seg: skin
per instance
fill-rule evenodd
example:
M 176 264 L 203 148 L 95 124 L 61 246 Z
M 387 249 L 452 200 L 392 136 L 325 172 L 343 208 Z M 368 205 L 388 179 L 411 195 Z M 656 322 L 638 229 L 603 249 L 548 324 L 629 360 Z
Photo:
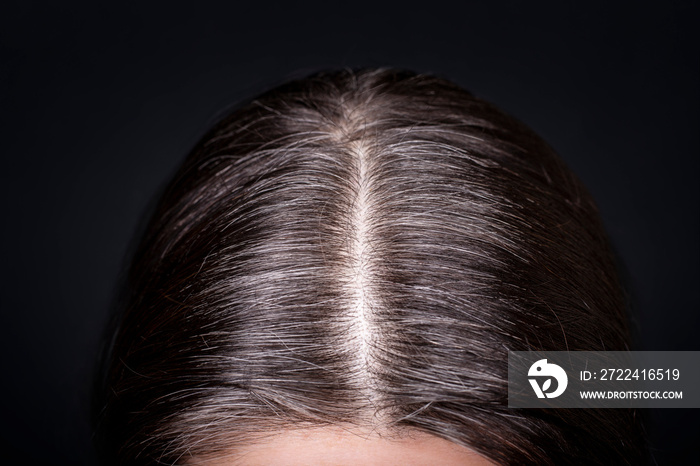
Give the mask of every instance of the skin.
M 467 466 L 495 466 L 493 463 L 471 450 L 448 441 L 428 434 L 414 432 L 398 439 L 382 437 L 375 434 L 359 433 L 337 428 L 320 428 L 284 432 L 256 443 L 238 448 L 234 451 L 211 459 L 193 458 L 187 464 L 206 466 L 232 466 L 236 465 L 259 466 L 293 466 L 310 465 L 329 466 L 356 465 L 360 464 L 369 466 L 388 465 L 416 466 L 420 465 Z

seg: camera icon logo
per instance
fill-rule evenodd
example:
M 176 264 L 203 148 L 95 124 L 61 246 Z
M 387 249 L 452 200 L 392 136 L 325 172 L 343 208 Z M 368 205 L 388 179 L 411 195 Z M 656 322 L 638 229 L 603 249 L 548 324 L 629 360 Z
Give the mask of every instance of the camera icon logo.
M 555 398 L 561 395 L 566 389 L 568 382 L 568 378 L 566 372 L 558 365 L 551 363 L 547 363 L 547 359 L 542 359 L 535 362 L 530 368 L 528 372 L 528 377 L 535 377 L 528 379 L 534 391 L 538 398 Z M 557 381 L 556 387 L 553 391 L 549 391 L 551 388 L 553 378 Z M 541 386 L 538 379 L 543 381 Z

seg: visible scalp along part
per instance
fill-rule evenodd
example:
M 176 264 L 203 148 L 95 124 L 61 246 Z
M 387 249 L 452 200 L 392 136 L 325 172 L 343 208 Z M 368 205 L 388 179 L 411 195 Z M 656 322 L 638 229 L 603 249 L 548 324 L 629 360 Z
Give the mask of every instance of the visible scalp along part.
M 372 328 L 371 315 L 373 306 L 371 288 L 370 250 L 369 183 L 369 174 L 367 154 L 367 148 L 361 139 L 351 144 L 351 149 L 356 157 L 357 165 L 356 195 L 352 212 L 352 230 L 354 234 L 351 244 L 351 252 L 353 283 L 355 298 L 354 318 L 356 319 L 356 330 L 359 334 L 358 338 L 360 347 L 361 368 L 362 372 L 368 375 L 371 364 L 370 354 L 371 350 Z
M 347 288 L 349 299 L 349 313 L 344 320 L 348 326 L 348 353 L 356 355 L 356 365 L 355 374 L 364 396 L 371 406 L 376 404 L 375 378 L 372 373 L 375 365 L 373 354 L 373 347 L 376 341 L 375 334 L 377 330 L 375 319 L 378 302 L 373 283 L 372 222 L 371 146 L 363 128 L 362 117 L 357 115 L 362 112 L 357 106 L 348 111 L 334 132 L 335 138 L 347 149 L 351 164 L 349 184 L 350 192 L 348 214 L 346 270 L 343 279 Z

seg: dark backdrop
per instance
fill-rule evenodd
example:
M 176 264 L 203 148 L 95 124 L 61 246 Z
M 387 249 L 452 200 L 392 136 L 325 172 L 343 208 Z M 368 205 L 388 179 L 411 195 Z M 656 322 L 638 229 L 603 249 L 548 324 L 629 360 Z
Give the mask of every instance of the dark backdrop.
M 522 119 L 550 142 L 593 192 L 616 248 L 625 264 L 636 313 L 635 329 L 643 350 L 699 350 L 699 204 L 698 97 L 699 69 L 697 8 L 689 2 L 591 4 L 523 2 L 407 3 L 320 2 L 304 7 L 245 0 L 216 6 L 203 3 L 147 5 L 137 2 L 90 3 L 13 1 L 0 6 L 0 131 L 2 135 L 2 291 L 0 295 L 3 363 L 1 388 L 2 456 L 11 463 L 92 464 L 87 412 L 90 376 L 120 269 L 131 238 L 150 201 L 201 134 L 227 106 L 286 79 L 326 67 L 387 65 L 437 73 L 453 80 Z M 681 459 L 699 464 L 697 409 L 652 411 L 652 432 L 660 464 Z

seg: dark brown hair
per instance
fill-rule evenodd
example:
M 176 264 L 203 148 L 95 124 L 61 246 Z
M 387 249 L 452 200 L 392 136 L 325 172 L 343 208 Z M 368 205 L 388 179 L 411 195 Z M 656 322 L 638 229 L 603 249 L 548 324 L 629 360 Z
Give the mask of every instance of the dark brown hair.
M 628 338 L 621 290 L 597 209 L 584 188 L 548 145 L 519 122 L 446 80 L 402 71 L 381 69 L 322 73 L 272 89 L 226 117 L 199 142 L 165 192 L 134 258 L 127 282 L 128 298 L 109 360 L 99 424 L 103 456 L 119 463 L 179 463 L 191 457 L 211 455 L 286 428 L 348 424 L 369 427 L 388 434 L 417 429 L 471 448 L 502 464 L 637 463 L 642 460 L 642 430 L 633 410 L 516 410 L 507 408 L 507 350 L 626 350 Z

